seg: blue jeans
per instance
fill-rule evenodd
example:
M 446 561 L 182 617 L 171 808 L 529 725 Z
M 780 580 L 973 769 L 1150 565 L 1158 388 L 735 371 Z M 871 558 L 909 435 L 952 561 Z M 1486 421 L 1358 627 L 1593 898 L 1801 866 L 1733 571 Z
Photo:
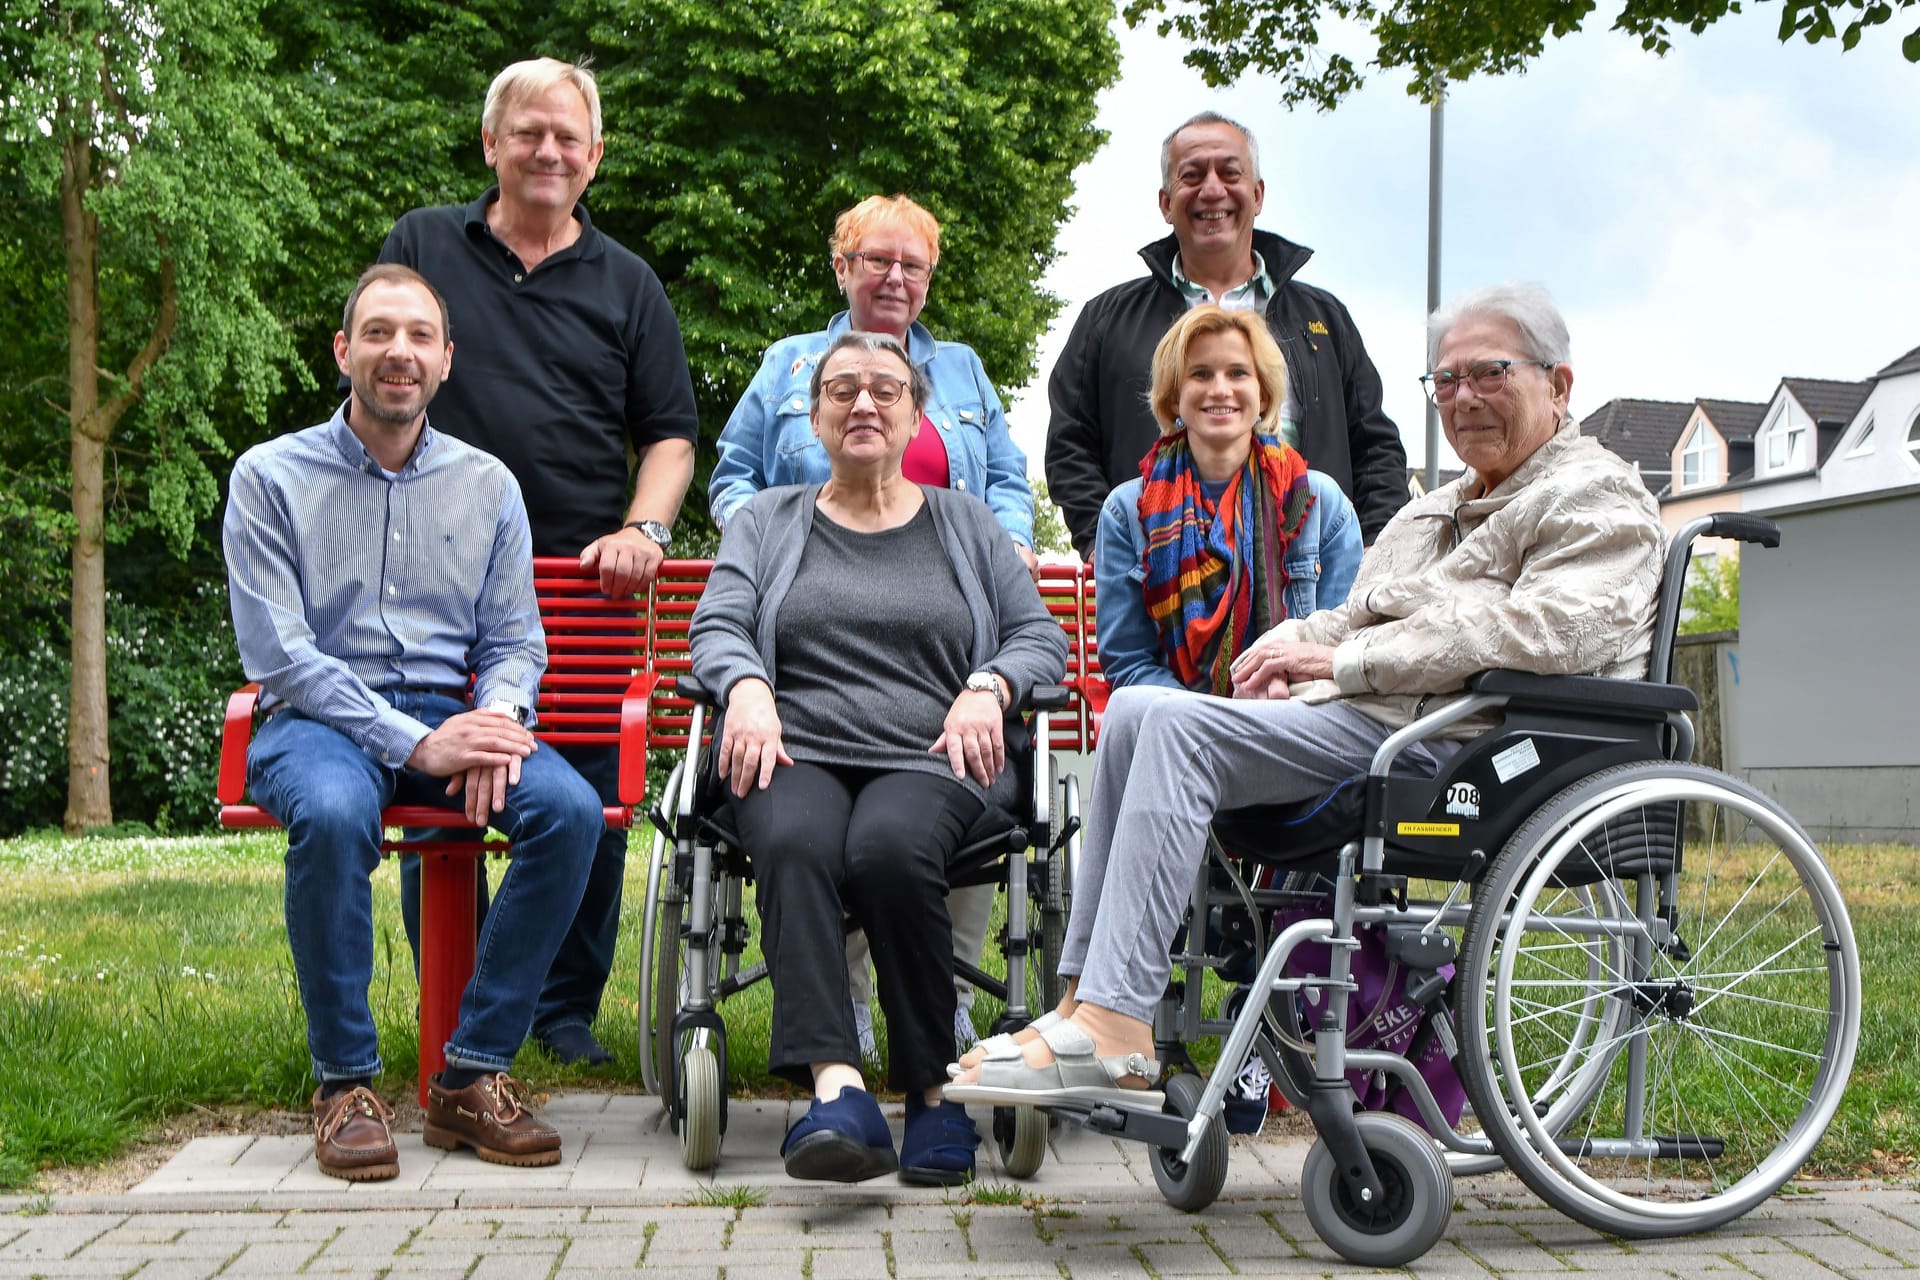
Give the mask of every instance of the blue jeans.
M 457 811 L 461 797 L 444 795 L 445 779 L 380 765 L 339 732 L 289 708 L 264 722 L 248 751 L 248 785 L 253 798 L 288 829 L 285 907 L 289 942 L 308 1027 L 309 1051 L 318 1080 L 372 1077 L 381 1070 L 376 1031 L 367 997 L 374 956 L 371 875 L 380 863 L 380 810 L 392 803 L 431 804 Z M 558 753 L 544 748 L 527 758 L 493 825 L 513 839 L 514 852 L 480 933 L 474 974 L 462 996 L 457 1027 L 444 1049 L 449 1065 L 474 1070 L 506 1070 L 528 1033 L 540 985 L 584 891 L 593 841 L 603 822 L 595 792 Z M 382 691 L 395 708 L 432 727 L 469 708 L 463 701 L 432 692 Z
M 590 1028 L 596 1020 L 617 943 L 627 847 L 627 832 L 599 825 L 586 887 L 578 910 L 556 953 L 536 1006 L 532 1027 L 538 1037 L 570 1024 Z M 542 748 L 558 752 L 595 789 L 603 806 L 618 806 L 618 747 L 585 745 Z M 402 918 L 418 973 L 420 878 L 418 854 L 402 855 L 400 873 Z M 489 902 L 486 870 L 483 863 L 476 878 L 476 919 L 485 919 Z M 409 837 L 432 838 L 435 831 L 408 831 Z

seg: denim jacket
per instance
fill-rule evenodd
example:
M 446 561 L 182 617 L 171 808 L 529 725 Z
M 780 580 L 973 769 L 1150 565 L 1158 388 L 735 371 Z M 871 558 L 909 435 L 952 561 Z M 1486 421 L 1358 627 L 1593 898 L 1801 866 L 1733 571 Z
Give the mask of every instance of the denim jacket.
M 850 313 L 842 311 L 823 332 L 790 336 L 773 344 L 719 437 L 717 461 L 709 483 L 710 513 L 723 529 L 732 513 L 763 488 L 826 481 L 831 475 L 828 455 L 811 430 L 807 387 L 814 367 L 832 341 L 851 328 Z M 949 488 L 984 498 L 999 523 L 1021 546 L 1033 543 L 1033 500 L 1023 451 L 1013 442 L 1000 400 L 975 352 L 964 344 L 938 341 L 917 321 L 910 326 L 907 345 L 910 356 L 931 380 L 932 396 L 924 411 L 939 434 L 949 460 Z
M 1171 669 L 1144 601 L 1145 532 L 1137 510 L 1144 481 L 1134 478 L 1115 489 L 1103 505 L 1093 555 L 1097 597 L 1097 635 L 1102 674 L 1113 688 L 1142 683 L 1185 688 Z M 1288 546 L 1285 567 L 1289 580 L 1283 597 L 1289 619 L 1343 604 L 1358 570 L 1363 551 L 1360 524 L 1352 504 L 1330 476 L 1309 469 L 1307 482 L 1314 500 L 1304 527 Z

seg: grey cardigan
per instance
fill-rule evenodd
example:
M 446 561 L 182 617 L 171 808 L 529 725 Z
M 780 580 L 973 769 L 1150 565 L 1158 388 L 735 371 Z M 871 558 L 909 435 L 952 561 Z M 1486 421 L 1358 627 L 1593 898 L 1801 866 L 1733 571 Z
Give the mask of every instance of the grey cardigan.
M 739 680 L 757 676 L 773 686 L 775 620 L 794 578 L 811 529 L 820 484 L 764 489 L 729 517 L 720 549 L 689 630 L 693 674 L 723 702 Z M 952 565 L 972 619 L 969 659 L 972 669 L 993 671 L 1006 679 L 1017 707 L 1036 684 L 1056 683 L 1064 677 L 1067 643 L 1062 629 L 1047 612 L 1026 569 L 989 508 L 977 496 L 922 486 L 940 541 Z

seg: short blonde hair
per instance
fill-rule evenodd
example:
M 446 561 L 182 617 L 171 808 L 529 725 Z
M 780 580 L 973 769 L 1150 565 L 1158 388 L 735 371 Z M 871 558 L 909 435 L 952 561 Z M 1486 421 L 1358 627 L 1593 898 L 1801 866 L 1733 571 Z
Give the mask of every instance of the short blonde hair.
M 490 84 L 483 106 L 482 126 L 490 135 L 499 136 L 502 117 L 509 108 L 544 94 L 560 84 L 571 84 L 581 93 L 588 109 L 591 127 L 590 143 L 598 143 L 602 136 L 602 115 L 597 83 L 585 60 L 574 64 L 547 56 L 514 63 L 499 73 Z
M 1228 311 L 1210 302 L 1193 308 L 1180 317 L 1158 343 L 1151 362 L 1152 382 L 1148 400 L 1163 436 L 1179 431 L 1177 405 L 1192 343 L 1200 337 L 1230 331 L 1241 332 L 1248 342 L 1256 375 L 1266 402 L 1255 428 L 1259 434 L 1276 434 L 1287 391 L 1286 362 L 1261 313 L 1254 311 Z
M 882 226 L 896 224 L 927 241 L 930 263 L 938 264 L 940 248 L 940 224 L 930 212 L 906 195 L 898 194 L 890 197 L 878 195 L 870 196 L 838 215 L 830 241 L 830 252 L 836 258 L 844 253 L 855 251 Z

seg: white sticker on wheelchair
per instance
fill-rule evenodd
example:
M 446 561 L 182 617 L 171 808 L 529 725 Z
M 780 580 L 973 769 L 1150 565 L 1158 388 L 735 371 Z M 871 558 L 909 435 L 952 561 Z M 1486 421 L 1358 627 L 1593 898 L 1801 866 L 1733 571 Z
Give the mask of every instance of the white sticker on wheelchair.
M 1539 766 L 1540 758 L 1532 739 L 1523 739 L 1517 743 L 1493 755 L 1491 761 L 1499 780 L 1504 783 Z

